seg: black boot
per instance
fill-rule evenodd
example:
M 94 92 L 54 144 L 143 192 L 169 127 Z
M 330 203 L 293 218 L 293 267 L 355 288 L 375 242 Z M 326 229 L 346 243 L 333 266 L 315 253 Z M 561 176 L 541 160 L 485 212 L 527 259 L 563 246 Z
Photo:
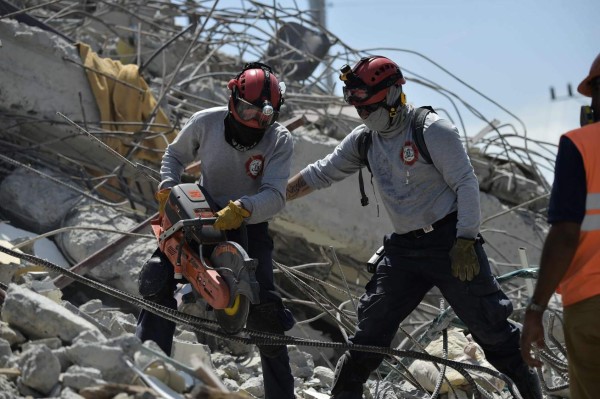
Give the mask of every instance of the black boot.
M 339 359 L 336 366 L 333 384 L 331 391 L 331 399 L 362 399 L 363 385 L 369 374 L 367 370 L 363 370 L 353 361 L 350 353 L 346 352 Z
M 514 383 L 523 399 L 543 399 L 540 382 L 537 374 L 535 370 L 531 369 L 524 363 L 519 367 L 518 367 L 512 372 L 504 372 Z

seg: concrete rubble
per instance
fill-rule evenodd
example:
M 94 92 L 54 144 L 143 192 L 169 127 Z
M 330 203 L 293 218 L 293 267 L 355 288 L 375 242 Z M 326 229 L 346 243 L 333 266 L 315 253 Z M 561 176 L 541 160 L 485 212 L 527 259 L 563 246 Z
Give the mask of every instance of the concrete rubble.
M 280 121 L 292 131 L 295 144 L 292 173 L 333 150 L 341 138 L 360 122 L 337 93 L 331 79 L 338 67 L 364 56 L 322 27 L 324 9 L 305 10 L 246 0 L 232 7 L 194 2 L 166 2 L 116 1 L 0 1 L 0 245 L 18 253 L 31 254 L 135 296 L 139 269 L 157 246 L 146 221 L 155 213 L 156 173 L 164 147 L 194 112 L 227 101 L 226 83 L 243 63 L 259 59 L 271 65 L 288 87 Z M 265 397 L 257 348 L 178 327 L 172 354 L 163 354 L 153 342 L 141 344 L 134 334 L 138 309 L 27 261 L 0 252 L 0 316 L 0 399 L 25 397 L 96 398 L 230 398 Z M 299 322 L 289 335 L 323 341 L 342 341 L 352 331 L 326 313 L 344 312 L 355 318 L 349 298 L 359 296 L 370 276 L 363 265 L 392 228 L 367 182 L 371 205 L 361 208 L 357 179 L 351 178 L 289 205 L 270 223 L 274 233 L 277 283 Z M 513 320 L 520 323 L 531 289 L 547 226 L 544 222 L 549 186 L 541 171 L 552 169 L 553 145 L 528 140 L 525 132 L 482 116 L 482 131 L 475 133 L 459 127 L 481 185 L 482 231 L 492 266 L 514 304 Z M 440 358 L 441 330 L 448 327 L 453 360 L 490 367 L 450 311 L 442 310 L 440 293 L 433 290 L 404 323 L 394 344 L 398 350 L 418 350 L 415 342 Z M 133 85 L 114 77 L 105 78 L 156 102 L 155 112 L 135 120 L 120 120 L 98 104 L 88 79 L 106 77 L 82 60 L 76 43 L 86 44 L 103 60 L 119 60 L 118 66 L 136 66 L 140 80 Z M 403 359 L 407 370 L 398 368 L 399 358 L 371 378 L 365 388 L 365 398 L 429 398 L 440 376 L 432 362 Z M 307 399 L 327 399 L 339 350 L 292 344 L 289 349 L 297 396 Z M 559 300 L 554 298 L 546 321 L 552 338 L 552 358 L 545 358 L 544 377 L 547 397 L 567 397 Z M 448 370 L 440 398 L 468 397 L 472 389 Z M 494 399 L 511 397 L 502 381 L 478 374 L 477 380 Z M 197 304 L 185 302 L 184 287 L 179 295 L 180 310 L 203 317 L 213 314 Z M 476 104 L 456 104 L 456 122 Z M 406 70 L 409 84 L 432 85 Z M 515 116 L 499 108 L 498 113 L 510 119 Z M 186 178 L 198 177 L 192 168 Z M 435 87 L 445 91 L 443 81 Z
M 77 308 L 85 317 L 79 316 L 68 310 L 61 304 L 24 286 L 9 284 L 1 311 L 0 334 L 0 383 L 4 388 L 0 394 L 0 398 L 35 397 L 94 398 L 95 387 L 114 384 L 128 385 L 140 385 L 137 376 L 122 358 L 127 357 L 133 359 L 135 365 L 179 393 L 190 391 L 193 384 L 197 386 L 204 384 L 197 375 L 190 375 L 165 360 L 165 356 L 153 342 L 142 344 L 133 334 L 136 318 L 114 309 L 105 309 L 99 300 L 92 300 Z M 224 349 L 213 353 L 209 347 L 198 343 L 194 334 L 189 331 L 179 330 L 176 338 L 172 358 L 192 370 L 200 364 L 208 365 L 211 373 L 220 378 L 231 392 L 245 392 L 259 398 L 264 394 L 260 372 L 260 359 L 255 348 L 246 348 L 244 353 Z M 326 391 L 331 380 L 332 370 L 321 367 L 315 368 L 311 355 L 291 346 L 290 351 L 292 370 L 299 393 L 306 389 Z M 35 317 L 28 315 L 28 310 L 36 312 Z M 118 323 L 120 328 L 114 328 L 113 323 Z

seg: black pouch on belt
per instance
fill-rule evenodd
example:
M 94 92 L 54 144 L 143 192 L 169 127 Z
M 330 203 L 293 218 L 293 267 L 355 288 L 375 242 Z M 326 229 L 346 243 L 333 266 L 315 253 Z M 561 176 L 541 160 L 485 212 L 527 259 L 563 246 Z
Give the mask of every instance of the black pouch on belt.
M 367 271 L 372 274 L 376 273 L 377 266 L 381 260 L 382 260 L 385 255 L 384 246 L 381 246 L 371 257 L 367 262 Z

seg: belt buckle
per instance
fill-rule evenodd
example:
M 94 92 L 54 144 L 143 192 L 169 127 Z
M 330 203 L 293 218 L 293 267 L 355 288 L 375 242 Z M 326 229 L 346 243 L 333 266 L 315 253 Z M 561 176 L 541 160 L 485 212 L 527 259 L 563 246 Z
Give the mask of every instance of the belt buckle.
M 415 230 L 412 232 L 415 238 L 420 238 L 427 234 L 428 233 L 434 230 L 433 226 L 431 225 L 429 225 L 425 227 L 417 230 Z

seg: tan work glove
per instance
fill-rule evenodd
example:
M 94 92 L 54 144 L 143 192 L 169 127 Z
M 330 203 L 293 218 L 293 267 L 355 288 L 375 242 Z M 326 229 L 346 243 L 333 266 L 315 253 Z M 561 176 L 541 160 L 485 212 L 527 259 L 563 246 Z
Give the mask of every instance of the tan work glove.
M 250 213 L 245 209 L 237 205 L 233 201 L 229 201 L 228 206 L 224 208 L 217 212 L 217 219 L 214 224 L 214 228 L 221 230 L 229 230 L 236 229 L 240 227 L 243 221 L 243 219 L 250 216 Z
M 155 198 L 158 202 L 158 208 L 159 216 L 163 216 L 167 200 L 170 194 L 171 190 L 171 188 L 165 188 L 167 189 L 162 189 L 156 192 L 155 194 Z
M 471 239 L 458 237 L 450 252 L 452 275 L 459 278 L 462 281 L 471 281 L 480 272 L 480 268 L 474 246 L 475 240 Z

